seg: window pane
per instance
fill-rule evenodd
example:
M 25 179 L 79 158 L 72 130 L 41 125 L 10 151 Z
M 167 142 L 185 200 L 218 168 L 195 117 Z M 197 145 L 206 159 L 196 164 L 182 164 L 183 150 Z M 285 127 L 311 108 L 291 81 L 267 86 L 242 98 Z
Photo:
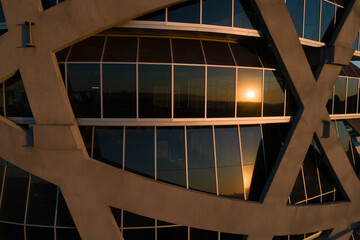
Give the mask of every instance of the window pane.
M 196 1 L 191 1 L 173 6 L 168 8 L 168 21 L 170 22 L 174 22 L 195 23 L 200 23 L 200 1 L 198 0 L 194 0 Z
M 358 79 L 350 78 L 348 78 L 348 84 L 347 103 L 347 108 L 346 113 L 356 113 L 357 107 L 358 89 Z
M 67 56 L 70 49 L 70 47 L 68 47 L 64 49 L 57 52 L 56 55 L 58 62 L 63 62 L 65 61 Z
M 141 240 L 139 239 L 154 240 L 155 238 L 155 228 L 151 228 L 153 229 L 127 229 L 123 230 L 123 235 L 124 239 L 129 240 Z
M 238 126 L 230 126 L 228 127 L 215 127 L 216 158 L 217 162 L 218 181 L 219 187 L 219 195 L 236 198 L 244 199 L 244 189 L 241 163 L 240 152 L 239 137 L 238 130 Z
M 206 58 L 207 62 L 207 64 L 222 65 L 235 65 L 235 64 L 227 42 L 204 41 L 203 41 L 202 41 Z
M 56 204 L 57 192 L 57 186 L 54 185 L 33 175 L 32 174 L 31 179 L 30 192 L 29 197 L 27 217 L 27 223 L 30 224 L 46 225 L 53 226 L 54 222 Z
M 287 0 L 286 2 L 289 12 L 291 16 L 297 32 L 299 37 L 302 37 L 302 33 L 303 17 L 303 5 L 304 0 Z
M 187 127 L 187 146 L 188 160 L 189 188 L 211 193 L 216 194 L 216 186 L 215 171 L 214 154 L 213 135 L 211 127 Z
M 104 43 L 105 38 L 103 37 L 91 37 L 89 38 L 84 40 L 72 46 L 71 52 L 68 61 L 74 61 L 89 62 L 87 61 L 99 62 L 102 54 Z
M 290 196 L 291 204 L 294 204 L 298 202 L 302 201 L 306 199 L 305 195 L 304 184 L 301 169 L 299 173 L 299 174 L 296 180 L 295 184 L 293 188 Z
M 104 62 L 136 62 L 137 54 L 138 37 L 108 37 L 106 42 L 106 46 L 103 59 Z
M 65 227 L 75 227 L 73 220 L 66 203 L 62 194 L 60 190 L 59 195 L 57 209 L 57 220 L 56 225 L 58 226 Z
M 234 27 L 244 28 L 251 29 L 256 29 L 257 27 L 257 19 L 255 13 L 253 12 L 249 3 L 249 1 L 243 0 L 234 0 Z
M 356 38 L 353 44 L 352 49 L 357 50 L 359 50 L 358 45 L 359 47 L 359 34 L 357 34 Z
M 207 240 L 218 240 L 218 232 L 203 230 L 202 229 L 190 228 L 190 240 L 206 239 Z
M 336 121 L 336 125 L 338 130 L 339 139 L 341 144 L 342 145 L 347 156 L 352 166 L 354 167 L 353 155 L 351 143 L 351 137 L 343 121 Z
M 2 187 L 4 177 L 6 161 L 1 158 L 0 159 L 0 183 Z M 0 189 L 0 196 L 2 192 L 2 189 Z
M 186 174 L 185 151 L 185 144 L 184 127 L 177 127 L 158 127 L 156 137 L 157 135 L 157 179 L 167 182 L 186 187 Z
M 100 64 L 68 64 L 67 66 L 69 98 L 75 115 L 75 117 L 84 118 L 100 118 Z
M 65 82 L 65 64 L 59 64 L 59 68 L 64 84 L 65 88 L 66 87 Z
M 3 92 L 4 88 L 3 90 L 3 83 L 0 83 L 0 115 L 3 116 L 4 116 L 4 107 L 3 96 L 4 98 Z
M 284 114 L 284 80 L 282 74 L 278 71 L 270 71 L 266 70 L 265 72 L 264 79 L 264 106 L 263 115 L 266 116 L 283 116 Z
M 304 175 L 306 188 L 307 196 L 307 198 L 311 198 L 319 195 L 320 194 L 320 190 L 318 178 L 316 162 L 315 157 L 315 151 L 313 143 L 310 146 L 304 161 L 303 166 Z
M 335 9 L 335 5 L 332 4 L 325 1 L 322 1 L 322 8 L 321 27 L 321 39 L 322 41 L 327 40 L 327 39 L 333 31 L 334 29 L 334 25 Z M 326 33 L 327 31 L 327 35 Z
M 286 95 L 286 116 L 292 116 L 296 115 L 297 112 L 299 108 L 295 100 L 295 98 L 290 88 L 289 84 L 287 84 Z
M 189 117 L 194 118 L 199 117 L 204 117 L 205 101 L 205 67 L 191 66 L 174 66 L 174 116 L 178 118 L 184 118 Z
M 108 164 L 118 167 L 122 168 L 123 145 L 123 127 L 95 127 L 94 138 L 94 154 L 93 158 L 101 161 Z
M 165 228 L 157 228 L 157 240 L 167 240 L 171 239 L 172 240 L 187 240 L 188 238 L 188 228 L 186 227 L 169 227 Z
M 226 233 L 220 233 L 220 240 L 240 240 L 244 239 L 243 236 L 243 235 L 232 234 Z
M 305 24 L 304 37 L 312 40 L 319 41 L 319 26 L 320 6 L 320 0 L 305 0 Z
M 92 139 L 92 135 L 93 127 L 91 126 L 79 126 L 79 129 L 83 139 L 85 146 L 90 157 L 91 157 Z
M 253 200 L 257 200 L 260 195 L 266 180 L 266 176 L 264 164 L 263 148 L 262 147 L 260 126 L 241 126 L 240 131 L 242 151 L 243 163 L 244 164 L 243 168 L 244 182 L 247 199 Z
M 174 62 L 177 63 L 189 63 L 200 64 L 204 64 L 204 59 L 202 50 L 200 40 L 182 39 L 172 39 L 172 46 L 174 58 Z
M 8 162 L 7 168 L 4 187 L 1 206 L 0 211 L 0 220 L 18 223 L 23 223 L 24 221 L 25 208 L 27 195 L 29 177 L 28 173 L 20 169 L 9 163 Z
M 332 114 L 333 101 L 334 87 L 331 92 L 326 106 L 329 114 Z
M 139 65 L 139 116 L 142 118 L 171 118 L 171 66 L 165 65 Z
M 154 127 L 127 127 L 125 131 L 126 136 L 125 149 L 125 169 L 135 172 L 139 174 L 147 176 L 154 177 L 154 169 L 155 164 L 154 157 Z
M 344 77 L 338 77 L 338 78 L 335 85 L 335 89 L 334 106 L 334 114 L 344 114 L 345 112 L 345 107 L 346 89 L 346 85 L 347 79 Z
M 242 45 L 233 43 L 230 43 L 231 48 L 235 58 L 237 66 L 241 66 L 258 67 L 262 67 L 261 63 L 260 63 L 259 59 L 254 50 L 251 46 Z
M 165 9 L 161 9 L 161 10 L 145 15 L 136 19 L 136 20 L 151 21 L 165 21 Z
M 124 226 L 122 227 L 148 227 L 155 226 L 155 221 L 154 219 L 139 215 L 123 210 L 123 216 Z
M 103 113 L 105 118 L 136 118 L 136 64 L 103 64 Z
M 170 39 L 168 38 L 148 38 L 144 37 L 146 38 L 140 38 L 139 60 L 141 62 L 152 62 L 167 63 L 171 63 L 170 41 Z
M 9 79 L 5 81 L 5 92 L 6 116 L 8 117 L 33 117 L 28 100 L 21 77 L 19 71 L 17 71 L 14 75 L 14 76 Z
M 81 240 L 81 238 L 77 230 L 75 229 L 61 229 L 57 228 L 56 231 L 56 239 L 59 240 Z
M 262 87 L 262 70 L 252 69 L 238 69 L 237 92 L 237 117 L 252 117 L 261 116 Z
M 24 227 L 21 225 L 8 224 L 4 223 L 0 223 L 0 239 L 3 240 L 24 240 Z
M 2 6 L 1 2 L 0 4 L 0 22 L 5 22 L 5 18 Z
M 232 1 L 230 0 L 224 0 L 220 1 L 216 0 L 203 0 L 202 5 L 202 23 L 205 24 L 216 25 L 227 26 L 231 26 L 232 24 Z
M 278 69 L 280 68 L 278 63 L 276 59 L 273 51 L 271 47 L 254 47 L 261 61 L 264 68 L 274 68 Z
M 236 71 L 234 68 L 224 68 L 208 67 L 207 80 L 207 117 L 233 117 L 235 114 L 235 93 Z
M 50 240 L 54 239 L 54 228 L 36 227 L 26 227 L 26 239 L 29 240 L 36 240 L 43 239 Z

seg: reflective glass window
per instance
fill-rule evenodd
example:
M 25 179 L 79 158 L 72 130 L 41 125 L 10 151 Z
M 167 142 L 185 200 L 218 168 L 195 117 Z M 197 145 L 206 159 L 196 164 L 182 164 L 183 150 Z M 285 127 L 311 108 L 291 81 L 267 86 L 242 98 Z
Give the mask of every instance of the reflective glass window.
M 306 188 L 307 198 L 311 198 L 320 195 L 320 188 L 318 178 L 317 168 L 316 163 L 315 156 L 314 143 L 312 143 L 309 148 L 303 164 L 303 168 Z
M 147 176 L 154 177 L 155 166 L 154 155 L 154 127 L 127 127 L 125 131 L 125 165 L 125 169 Z
M 263 74 L 262 70 L 252 69 L 238 69 L 237 90 L 237 117 L 252 117 L 261 116 L 262 86 L 262 80 Z
M 358 79 L 350 78 L 348 78 L 348 83 L 347 102 L 347 108 L 346 113 L 356 113 L 357 109 L 357 105 L 358 99 L 357 101 L 358 95 Z
M 261 63 L 260 63 L 259 59 L 254 50 L 251 46 L 242 45 L 233 43 L 230 43 L 231 49 L 234 55 L 234 57 L 236 61 L 237 66 L 241 66 L 258 67 L 262 67 Z
M 305 22 L 304 37 L 312 40 L 319 41 L 319 28 L 320 8 L 320 0 L 305 0 Z
M 93 127 L 91 126 L 79 126 L 79 129 L 83 139 L 85 146 L 90 157 L 91 157 L 92 143 L 92 135 Z
M 8 162 L 7 168 L 2 199 L 0 211 L 0 220 L 18 223 L 23 223 L 24 221 L 25 209 L 27 194 L 29 178 L 29 174 L 22 170 L 9 163 Z
M 344 149 L 346 154 L 347 155 L 349 160 L 352 165 L 353 166 L 354 166 L 353 155 L 351 143 L 351 137 L 349 134 L 348 130 L 345 125 L 343 121 L 336 121 L 336 126 L 338 130 L 338 134 L 340 142 Z
M 302 171 L 300 170 L 299 174 L 296 180 L 295 184 L 293 188 L 290 196 L 291 204 L 294 204 L 298 202 L 302 201 L 306 199 L 305 194 L 303 178 Z
M 136 118 L 136 64 L 103 64 L 103 77 L 102 81 L 103 87 L 103 114 L 105 118 Z
M 352 49 L 357 50 L 359 50 L 359 34 L 357 34 L 356 38 L 353 44 Z
M 296 115 L 297 112 L 299 108 L 297 103 L 296 102 L 295 98 L 290 88 L 289 84 L 287 84 L 286 93 L 286 116 L 292 116 Z
M 64 49 L 57 52 L 56 55 L 58 62 L 64 62 L 66 60 L 68 53 L 70 49 L 70 47 L 68 47 Z
M 5 92 L 6 116 L 9 117 L 33 117 L 28 100 L 21 77 L 19 71 L 17 71 L 11 78 L 5 81 Z
M 234 234 L 224 233 L 220 233 L 220 240 L 241 240 L 243 239 L 243 235 Z
M 168 227 L 164 228 L 157 228 L 157 240 L 167 240 L 171 239 L 172 240 L 184 240 L 188 239 L 188 228 L 186 227 Z
M 357 73 L 354 69 L 352 65 L 350 64 L 351 65 L 347 65 L 343 66 L 342 70 L 345 72 L 346 72 L 346 76 L 353 77 L 357 77 L 355 78 L 359 77 Z
M 227 42 L 204 41 L 203 41 L 202 42 L 206 58 L 207 64 L 222 65 L 235 65 L 234 62 L 229 46 Z
M 244 183 L 246 194 L 246 199 L 254 200 L 258 199 L 260 195 L 266 180 L 266 175 L 264 163 L 264 159 L 262 143 L 260 126 L 256 125 L 252 126 L 240 126 L 240 131 L 242 151 L 243 163 L 243 169 Z
M 168 38 L 152 38 L 142 37 L 144 38 L 140 38 L 139 55 L 139 61 L 142 62 L 154 62 L 167 63 L 171 63 L 170 41 L 170 39 Z
M 235 94 L 236 74 L 236 70 L 233 68 L 228 68 L 208 67 L 207 76 L 207 117 L 233 117 L 235 114 Z
M 110 209 L 115 220 L 119 228 L 122 226 L 122 211 L 121 209 L 117 209 L 117 208 L 110 207 Z
M 52 240 L 54 239 L 54 228 L 40 227 L 31 227 L 27 226 L 26 229 L 26 239 L 29 240 L 37 240 L 41 239 Z
M 202 23 L 205 24 L 216 25 L 227 26 L 231 26 L 232 24 L 232 1 L 230 0 L 225 0 L 221 1 L 215 0 L 203 0 L 202 3 Z
M 106 43 L 103 59 L 104 62 L 136 62 L 137 54 L 138 37 L 108 37 Z
M 256 29 L 257 27 L 257 19 L 255 13 L 253 12 L 249 3 L 249 1 L 243 0 L 235 0 L 234 3 L 234 27 L 244 28 L 251 29 Z
M 139 65 L 139 116 L 142 118 L 171 118 L 171 90 L 172 86 L 171 81 L 171 66 L 167 65 Z
M 98 62 L 100 61 L 104 45 L 105 37 L 91 37 L 89 38 L 84 40 L 80 42 L 73 45 L 70 54 L 68 61 L 72 61 L 91 62 Z
M 263 115 L 266 116 L 283 116 L 284 114 L 284 96 L 285 98 L 284 91 L 284 79 L 280 72 L 278 71 L 273 71 L 265 70 L 264 79 L 264 98 Z
M 211 127 L 187 127 L 187 142 L 188 164 L 188 168 L 189 188 L 211 193 L 216 194 L 215 164 L 214 159 L 214 154 L 213 133 Z
M 194 0 L 179 4 L 168 8 L 168 21 L 171 22 L 195 23 L 200 23 L 200 1 L 198 0 Z
M 6 161 L 1 158 L 0 159 L 0 184 L 1 184 L 0 186 L 2 186 L 4 178 L 5 169 L 6 165 Z M 0 189 L 0 196 L 2 192 L 2 189 Z
M 175 64 L 176 63 L 189 63 L 200 64 L 204 64 L 204 58 L 201 46 L 200 40 L 184 39 L 177 39 L 173 38 L 175 39 L 171 39 L 172 43 L 173 55 Z
M 302 37 L 303 15 L 303 10 L 304 0 L 287 0 L 286 2 L 288 9 L 293 21 L 294 25 L 299 37 Z
M 123 210 L 123 220 L 124 228 L 129 227 L 148 227 L 155 226 L 155 221 L 154 219 L 139 215 Z
M 75 227 L 75 225 L 64 198 L 60 190 L 59 189 L 59 194 L 57 206 L 57 218 L 56 225 L 58 226 L 65 227 Z
M 63 229 L 57 228 L 56 231 L 56 239 L 59 240 L 81 240 L 81 238 L 77 230 L 75 229 Z
M 41 0 L 44 11 L 45 10 L 51 7 L 56 5 L 56 0 Z
M 274 68 L 278 69 L 279 67 L 279 65 L 276 59 L 273 51 L 271 47 L 254 47 L 259 57 L 264 68 Z
M 157 164 L 157 179 L 167 182 L 186 187 L 186 174 L 185 151 L 185 132 L 183 127 L 157 127 L 156 138 L 156 144 L 157 152 L 156 150 Z
M 66 80 L 65 77 L 65 64 L 59 64 L 59 68 L 64 84 L 64 86 L 66 86 L 65 83 L 66 85 L 65 80 Z
M 225 126 L 223 127 L 215 127 L 216 158 L 217 162 L 217 166 L 219 195 L 236 198 L 244 199 L 244 188 L 241 163 L 240 150 L 239 139 L 238 126 Z
M 190 240 L 204 239 L 209 240 L 218 240 L 218 232 L 203 230 L 202 229 L 190 228 Z
M 5 22 L 5 18 L 2 6 L 1 2 L 0 4 L 0 22 Z
M 154 12 L 151 13 L 138 18 L 135 20 L 150 21 L 165 21 L 165 9 L 161 9 L 161 10 Z
M 329 114 L 332 114 L 333 102 L 334 87 L 331 92 L 326 106 Z
M 27 218 L 26 220 L 28 224 L 33 224 L 53 226 L 54 222 L 56 204 L 57 192 L 57 186 L 54 185 L 33 175 L 31 177 L 31 181 L 29 197 L 28 206 Z
M 345 109 L 346 91 L 346 87 L 347 79 L 344 77 L 338 77 L 338 78 L 335 85 L 334 107 L 334 114 L 343 114 L 345 113 Z
M 205 67 L 193 66 L 174 66 L 174 116 L 178 118 L 184 118 L 189 117 L 194 118 L 199 117 L 204 117 L 205 105 Z
M 3 90 L 4 92 L 3 83 L 0 83 L 0 115 L 3 116 L 4 116 L 4 101 L 3 101 L 4 99 Z
M 321 10 L 322 8 L 321 21 L 321 35 L 320 40 L 322 41 L 326 40 L 326 38 L 328 35 L 329 37 L 332 32 L 334 28 L 335 22 L 334 24 L 335 10 L 335 5 L 325 1 L 322 1 L 322 5 Z M 325 36 L 325 40 L 324 38 Z
M 9 224 L 5 223 L 0 223 L 0 239 L 3 240 L 24 240 L 24 226 L 20 225 Z
M 123 235 L 124 239 L 129 240 L 138 240 L 142 239 L 151 240 L 155 240 L 155 228 L 150 228 L 148 229 L 124 229 L 123 231 Z
M 100 118 L 100 64 L 67 64 L 68 87 L 69 97 L 75 116 L 79 118 Z
M 108 164 L 118 167 L 122 168 L 123 144 L 123 127 L 95 127 L 94 138 L 94 143 L 93 158 L 101 161 Z

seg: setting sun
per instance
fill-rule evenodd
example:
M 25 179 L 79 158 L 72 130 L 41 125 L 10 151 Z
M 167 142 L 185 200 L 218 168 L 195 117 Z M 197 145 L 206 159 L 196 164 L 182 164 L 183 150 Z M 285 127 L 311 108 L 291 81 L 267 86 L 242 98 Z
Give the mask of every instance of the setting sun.
M 255 92 L 253 91 L 249 91 L 248 90 L 247 95 L 249 98 L 254 98 L 255 96 Z

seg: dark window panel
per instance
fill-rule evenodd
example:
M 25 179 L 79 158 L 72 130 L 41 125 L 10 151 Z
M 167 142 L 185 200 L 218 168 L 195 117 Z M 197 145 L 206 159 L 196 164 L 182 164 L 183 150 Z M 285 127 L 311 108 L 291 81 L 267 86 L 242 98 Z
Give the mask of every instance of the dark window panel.
M 317 168 L 315 157 L 315 153 L 314 144 L 312 143 L 309 148 L 304 161 L 303 166 L 304 176 L 307 195 L 307 198 L 311 198 L 320 195 L 320 188 L 318 179 Z
M 243 163 L 243 170 L 244 182 L 247 199 L 252 200 L 258 200 L 266 181 L 266 175 L 262 143 L 261 140 L 261 133 L 260 126 L 256 125 L 251 126 L 241 126 L 240 131 L 242 151 Z
M 334 87 L 331 92 L 326 106 L 329 114 L 332 114 L 333 102 Z
M 340 72 L 339 76 L 347 76 L 347 74 L 344 70 L 343 67 Z
M 203 41 L 202 42 L 206 58 L 207 64 L 218 65 L 231 65 L 231 66 L 235 65 L 234 62 L 230 49 L 227 42 L 204 41 Z
M 110 165 L 122 168 L 123 144 L 123 127 L 95 127 L 94 138 L 94 154 L 93 158 L 101 161 Z
M 232 1 L 230 0 L 216 1 L 218 0 L 203 0 L 202 5 L 202 23 L 205 24 L 213 25 L 230 26 L 232 25 Z
M 73 220 L 66 203 L 61 191 L 59 193 L 57 208 L 57 217 L 56 226 L 67 227 L 75 227 L 74 221 Z
M 290 235 L 290 240 L 303 240 L 305 236 L 303 235 L 305 234 L 300 234 L 298 235 Z
M 154 155 L 154 127 L 127 127 L 125 131 L 126 136 L 125 149 L 125 169 L 135 172 L 139 174 L 147 176 L 154 177 L 155 166 Z
M 139 215 L 123 210 L 123 226 L 124 228 L 129 227 L 148 227 L 155 226 L 155 221 L 154 219 Z
M 59 64 L 59 68 L 64 84 L 65 88 L 66 87 L 65 78 L 65 64 Z
M 243 239 L 243 235 L 234 234 L 224 233 L 220 233 L 220 240 L 241 240 Z
M 171 66 L 167 65 L 139 65 L 139 117 L 144 118 L 171 118 L 171 75 L 172 73 Z
M 70 49 L 70 47 L 68 47 L 66 48 L 61 50 L 56 53 L 57 61 L 59 62 L 63 62 L 65 61 L 67 56 Z
M 202 191 L 211 193 L 216 194 L 215 164 L 214 160 L 214 156 L 213 133 L 211 127 L 187 127 L 187 144 L 188 162 L 189 188 Z
M 90 157 L 91 157 L 92 139 L 92 126 L 79 126 L 79 129 L 83 139 L 85 146 Z
M 274 235 L 273 240 L 288 240 L 289 239 L 288 236 L 275 236 Z
M 334 18 L 335 16 L 335 5 L 332 4 L 325 1 L 322 1 L 322 5 L 321 24 L 321 35 L 320 37 L 321 41 L 326 42 L 332 34 L 335 26 Z
M 11 78 L 5 81 L 5 92 L 6 116 L 8 117 L 33 117 L 28 100 L 24 87 L 19 70 Z
M 284 96 L 285 98 L 284 91 L 285 91 L 284 86 L 284 79 L 280 71 L 271 71 L 267 70 L 265 71 L 264 80 L 264 104 L 263 115 L 266 116 L 283 116 L 284 114 Z
M 242 69 L 238 68 L 237 91 L 237 117 L 254 117 L 261 116 L 262 86 L 262 82 L 263 75 L 262 70 L 254 69 Z
M 195 23 L 200 23 L 200 1 L 198 0 L 194 0 L 179 4 L 168 8 L 168 21 L 171 22 Z
M 3 92 L 4 88 L 3 87 L 3 83 L 0 83 L 0 115 L 3 116 L 4 116 L 4 105 L 3 96 L 4 98 Z
M 338 77 L 338 78 L 335 85 L 334 107 L 334 114 L 344 114 L 345 112 L 346 85 L 347 79 L 344 77 Z
M 352 49 L 357 50 L 359 50 L 359 34 L 357 34 L 356 38 L 353 44 Z
M 349 65 L 354 72 L 355 72 L 355 76 L 358 77 L 360 77 L 360 71 L 359 67 L 358 67 L 352 63 L 350 61 L 350 65 Z
M 154 62 L 167 63 L 171 63 L 170 39 L 168 38 L 154 38 L 142 37 L 141 39 L 140 37 L 139 56 L 139 62 Z
M 165 9 L 161 9 L 161 10 L 156 11 L 152 13 L 142 16 L 134 20 L 151 21 L 165 21 Z
M 235 198 L 244 199 L 244 187 L 242 170 L 240 152 L 238 126 L 225 126 L 223 127 L 215 127 L 215 135 L 216 151 L 217 167 L 218 179 L 219 191 L 219 195 L 224 196 Z
M 23 223 L 24 221 L 25 209 L 27 194 L 29 178 L 29 174 L 26 172 L 9 163 L 8 162 L 7 168 L 4 187 L 2 201 L 0 211 L 0 220 L 18 223 Z
M 231 48 L 235 58 L 237 66 L 259 67 L 263 67 L 262 66 L 260 62 L 259 59 L 254 51 L 252 47 L 249 46 L 232 43 L 230 43 Z
M 6 21 L 5 18 L 2 6 L 1 2 L 0 5 L 0 22 L 5 22 Z
M 305 200 L 305 194 L 303 178 L 301 170 L 300 171 L 295 183 L 290 196 L 291 204 L 294 204 L 301 201 Z
M 28 224 L 46 225 L 50 226 L 54 225 L 55 210 L 56 206 L 57 191 L 58 187 L 44 180 L 32 175 L 31 178 L 30 192 L 29 196 L 27 218 L 26 220 Z
M 255 47 L 255 50 L 259 57 L 262 63 L 264 68 L 274 68 L 279 69 L 279 65 L 276 59 L 271 47 Z
M 305 22 L 304 37 L 312 40 L 319 41 L 319 32 L 320 4 L 320 0 L 305 0 Z
M 136 62 L 137 56 L 138 37 L 108 37 L 106 43 L 103 60 L 105 62 Z
M 184 39 L 177 39 L 173 38 L 172 40 L 171 38 L 172 43 L 173 55 L 175 64 L 176 63 L 187 63 L 200 64 L 204 64 L 204 58 L 201 46 L 200 40 Z
M 226 68 L 208 67 L 207 78 L 207 117 L 234 117 L 235 113 L 235 97 L 236 75 L 236 70 L 233 68 Z
M 190 228 L 190 240 L 204 239 L 209 240 L 218 240 L 218 232 L 203 230 L 202 229 Z
M 54 228 L 36 227 L 28 227 L 27 225 L 26 230 L 26 239 L 29 240 L 41 240 L 39 239 L 53 240 L 54 238 Z
M 4 185 L 3 184 L 4 177 L 4 173 L 6 165 L 6 161 L 1 158 L 0 159 L 0 186 Z M 0 197 L 2 193 L 2 188 L 0 188 Z
M 3 240 L 24 240 L 24 226 L 20 225 L 16 225 L 3 223 L 0 223 L 0 239 Z
M 100 118 L 100 64 L 67 64 L 68 87 L 68 91 L 69 97 L 76 118 Z
M 325 203 L 330 202 L 334 202 L 335 200 L 334 195 L 336 194 L 333 192 L 329 192 L 331 193 L 328 193 L 322 196 L 322 202 Z
M 357 105 L 358 99 L 357 101 L 358 95 L 358 83 L 359 79 L 349 78 L 348 79 L 348 84 L 347 103 L 347 108 L 346 113 L 356 113 L 357 109 Z
M 72 46 L 72 47 L 68 61 L 76 61 L 87 62 L 91 61 L 92 62 L 96 62 L 100 61 L 104 45 L 104 43 L 105 37 L 91 37 L 89 38 L 84 40 Z
M 335 182 L 333 181 L 333 177 L 328 168 L 329 168 L 330 165 L 328 161 L 324 155 L 322 153 L 317 146 L 316 144 L 314 150 L 314 152 L 318 169 L 321 186 L 322 193 L 324 194 L 328 192 L 333 191 L 335 187 Z
M 200 118 L 204 117 L 205 105 L 205 67 L 193 66 L 174 66 L 174 117 L 179 118 Z
M 175 240 L 186 240 L 188 237 L 188 228 L 186 227 L 168 227 L 164 228 L 157 228 L 157 240 L 170 240 L 168 239 Z
M 59 240 L 81 240 L 81 238 L 77 230 L 75 229 L 58 229 L 60 228 L 56 229 L 56 239 Z
M 110 208 L 110 209 L 117 224 L 119 228 L 122 226 L 122 210 L 120 209 L 115 208 L 111 207 Z
M 291 90 L 289 84 L 287 84 L 286 95 L 286 116 L 294 116 L 298 112 L 299 108 L 297 104 L 294 96 Z
M 123 230 L 123 235 L 124 239 L 129 240 L 138 240 L 142 239 L 151 240 L 155 240 L 155 230 L 154 228 L 152 229 L 129 229 Z
M 136 118 L 136 64 L 103 64 L 103 110 L 104 118 Z
M 234 3 L 234 27 L 244 28 L 251 29 L 258 29 L 259 26 L 256 15 L 252 9 L 250 5 L 250 2 L 246 0 L 235 0 Z
M 287 0 L 286 2 L 288 9 L 293 21 L 294 25 L 299 37 L 302 37 L 303 15 L 303 8 L 304 0 Z
M 163 221 L 159 220 L 157 220 L 157 226 L 166 226 L 175 225 L 175 224 Z
M 354 162 L 352 148 L 351 143 L 352 145 L 351 137 L 346 126 L 345 125 L 343 121 L 336 121 L 336 126 L 337 126 L 340 143 L 341 143 L 350 162 L 353 167 L 354 167 Z
M 352 77 L 357 77 L 355 78 L 359 77 L 355 71 L 354 70 L 352 66 L 350 65 L 345 65 L 344 67 L 343 65 L 343 70 L 345 71 L 347 76 Z
M 157 179 L 174 184 L 181 186 L 186 187 L 186 174 L 185 151 L 185 134 L 184 127 L 158 127 L 156 137 L 157 145 Z
M 56 5 L 56 0 L 41 0 L 43 8 L 43 10 L 49 9 L 51 7 Z

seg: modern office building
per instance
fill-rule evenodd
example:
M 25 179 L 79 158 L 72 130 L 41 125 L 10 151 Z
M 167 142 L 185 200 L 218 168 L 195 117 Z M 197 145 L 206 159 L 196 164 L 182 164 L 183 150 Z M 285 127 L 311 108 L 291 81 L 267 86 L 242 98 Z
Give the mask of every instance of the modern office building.
M 0 240 L 204 240 L 283 240 L 323 239 L 360 240 L 360 104 L 359 93 L 360 69 L 354 64 L 359 58 L 360 0 L 131 0 L 0 0 Z

